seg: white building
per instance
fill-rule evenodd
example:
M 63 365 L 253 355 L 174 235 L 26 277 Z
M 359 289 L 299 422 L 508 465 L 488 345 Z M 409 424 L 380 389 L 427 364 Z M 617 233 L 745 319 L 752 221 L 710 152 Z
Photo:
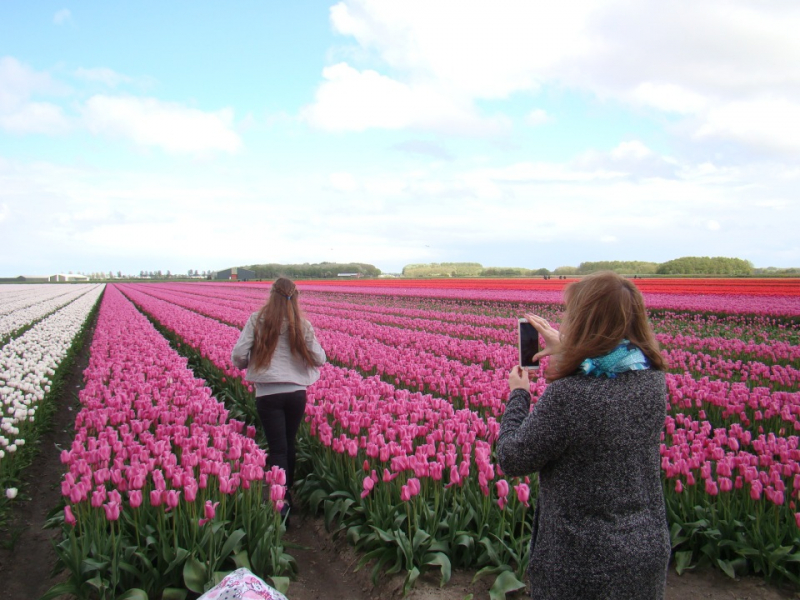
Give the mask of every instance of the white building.
M 82 282 L 89 281 L 89 277 L 84 275 L 76 274 L 58 274 L 49 276 L 48 281 L 53 282 L 61 282 L 78 281 Z

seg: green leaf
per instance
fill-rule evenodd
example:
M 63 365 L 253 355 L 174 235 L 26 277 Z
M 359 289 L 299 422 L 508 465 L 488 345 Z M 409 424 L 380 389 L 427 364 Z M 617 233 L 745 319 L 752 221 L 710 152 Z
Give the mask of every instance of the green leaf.
M 328 494 L 325 490 L 321 489 L 317 489 L 309 496 L 308 503 L 310 507 L 312 513 L 316 514 L 319 510 L 319 506 L 321 502 L 328 498 Z
M 142 572 L 137 569 L 132 565 L 124 561 L 120 561 L 117 566 L 121 570 L 129 573 L 134 576 L 136 581 L 144 581 L 145 577 Z
M 364 566 L 371 560 L 379 557 L 387 553 L 392 553 L 391 549 L 382 547 L 373 550 L 364 554 L 360 559 L 354 571 L 358 571 Z
M 487 537 L 483 537 L 479 542 L 486 550 L 491 563 L 498 566 L 502 564 L 493 542 Z
M 515 575 L 510 571 L 504 571 L 498 575 L 498 576 L 489 592 L 490 600 L 504 600 L 508 593 L 525 588 L 525 584 L 517 579 Z
M 792 550 L 792 546 L 780 546 L 770 553 L 770 562 L 776 563 L 780 563 L 788 554 Z
M 675 568 L 678 575 L 680 575 L 686 570 L 692 568 L 691 565 L 693 555 L 693 551 L 684 551 L 680 552 L 675 552 Z
M 290 584 L 290 579 L 287 577 L 277 577 L 270 577 L 270 581 L 271 581 L 274 588 L 284 595 L 287 594 Z
M 411 589 L 413 588 L 418 577 L 420 573 L 417 567 L 413 567 L 408 573 L 404 582 L 403 591 L 403 595 L 406 596 L 410 593 Z
M 465 533 L 459 535 L 455 538 L 454 543 L 458 546 L 462 546 L 467 549 L 471 549 L 474 545 L 474 538 Z
M 174 569 L 182 564 L 190 554 L 186 549 L 178 547 L 178 548 L 173 559 L 167 567 L 163 574 L 168 574 Z
M 223 560 L 231 554 L 245 536 L 245 532 L 241 529 L 237 529 L 236 531 L 232 532 L 221 549 L 219 556 Z
M 191 556 L 184 564 L 183 573 L 184 583 L 188 589 L 196 593 L 203 594 L 204 588 L 206 581 L 206 572 L 205 565 L 196 558 Z
M 233 555 L 233 560 L 237 568 L 246 568 L 252 571 L 247 550 L 243 550 Z
M 38 600 L 51 600 L 60 596 L 65 595 L 80 596 L 80 591 L 73 583 L 65 582 L 53 586 L 43 595 Z
M 81 563 L 81 574 L 84 575 L 97 571 L 105 571 L 108 565 L 108 561 L 100 561 L 89 558 L 84 558 Z
M 508 569 L 508 567 L 504 567 L 493 565 L 489 565 L 477 571 L 472 580 L 473 584 L 479 579 L 485 575 L 490 574 L 495 574 L 503 571 Z
M 688 537 L 680 535 L 682 531 L 682 526 L 678 523 L 673 523 L 673 524 L 670 530 L 671 547 L 674 549 L 688 539 Z
M 185 600 L 188 594 L 188 590 L 180 588 L 165 588 L 162 593 L 161 600 Z
M 438 552 L 434 554 L 430 554 L 425 557 L 427 559 L 425 563 L 426 565 L 439 566 L 442 574 L 442 578 L 440 583 L 440 587 L 444 586 L 451 578 L 451 563 L 448 557 L 444 553 Z
M 353 545 L 357 545 L 362 536 L 361 526 L 355 525 L 348 528 L 346 537 L 349 542 Z
M 383 541 L 389 543 L 398 543 L 394 533 L 387 532 L 379 528 L 373 526 L 373 528 L 378 534 Z
M 148 594 L 143 590 L 137 588 L 133 588 L 128 590 L 120 596 L 117 596 L 117 600 L 149 600 Z
M 414 552 L 418 551 L 419 547 L 427 541 L 431 536 L 425 531 L 421 529 L 417 529 L 414 535 L 413 541 L 412 548 Z
M 723 572 L 727 575 L 732 579 L 735 579 L 736 577 L 734 569 L 730 562 L 722 559 L 717 559 L 717 564 Z

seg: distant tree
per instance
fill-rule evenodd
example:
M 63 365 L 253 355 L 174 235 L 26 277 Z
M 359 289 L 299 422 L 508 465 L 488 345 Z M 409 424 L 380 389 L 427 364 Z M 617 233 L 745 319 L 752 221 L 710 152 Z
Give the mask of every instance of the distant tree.
M 582 262 L 578 267 L 577 274 L 582 275 L 605 270 L 609 270 L 621 274 L 655 274 L 659 263 L 639 261 L 597 261 L 595 262 Z
M 272 263 L 251 265 L 244 267 L 255 272 L 256 279 L 273 279 L 283 276 L 296 279 L 337 278 L 341 273 L 354 274 L 363 277 L 378 277 L 381 273 L 380 269 L 370 264 L 360 263 L 341 263 L 321 262 L 323 263 L 283 264 Z
M 553 270 L 553 274 L 558 275 L 576 275 L 578 270 L 577 267 L 569 266 L 561 266 Z
M 752 275 L 754 271 L 754 265 L 749 261 L 737 258 L 719 257 L 683 257 L 660 264 L 657 270 L 657 274 L 672 275 L 726 275 L 733 276 Z
M 406 277 L 476 277 L 481 276 L 484 267 L 479 263 L 452 263 L 445 263 L 411 264 L 403 267 L 402 274 Z

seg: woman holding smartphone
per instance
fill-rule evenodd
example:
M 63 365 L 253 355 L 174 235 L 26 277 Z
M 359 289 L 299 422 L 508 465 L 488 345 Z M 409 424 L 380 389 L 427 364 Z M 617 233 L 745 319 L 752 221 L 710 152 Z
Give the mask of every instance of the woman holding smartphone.
M 529 569 L 532 599 L 663 599 L 671 547 L 660 473 L 660 437 L 666 414 L 665 363 L 647 318 L 643 297 L 634 284 L 612 272 L 602 272 L 573 283 L 565 289 L 566 307 L 560 333 L 539 316 L 525 315 L 547 344 L 533 359 L 550 357 L 545 375 L 550 383 L 531 412 L 528 372 L 517 365 L 509 375 L 510 394 L 501 425 L 497 446 L 500 467 L 509 477 L 539 472 L 539 494 L 533 524 Z
M 255 384 L 257 410 L 267 439 L 269 464 L 281 467 L 286 473 L 286 486 L 288 491 L 293 484 L 296 455 L 295 439 L 304 414 L 306 402 L 306 388 L 319 379 L 319 367 L 325 363 L 326 355 L 316 338 L 313 327 L 302 315 L 298 302 L 298 291 L 295 284 L 287 278 L 279 278 L 272 285 L 267 303 L 249 318 L 232 352 L 231 361 L 239 368 L 247 368 L 246 379 Z M 286 518 L 290 509 L 291 497 L 288 493 L 281 514 Z

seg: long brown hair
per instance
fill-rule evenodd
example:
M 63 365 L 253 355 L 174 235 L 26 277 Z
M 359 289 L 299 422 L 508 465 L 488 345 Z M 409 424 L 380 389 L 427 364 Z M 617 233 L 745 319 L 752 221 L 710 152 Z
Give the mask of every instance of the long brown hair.
M 666 366 L 657 341 L 648 319 L 642 294 L 632 282 L 612 271 L 602 271 L 588 276 L 569 285 L 565 291 L 566 309 L 561 327 L 562 352 L 552 358 L 546 374 L 549 380 L 559 379 L 575 372 L 583 360 L 607 354 L 617 346 L 623 338 L 628 340 L 642 351 L 650 363 L 652 369 L 664 370 Z
M 298 300 L 299 291 L 291 280 L 281 277 L 272 284 L 269 297 L 266 303 L 259 312 L 255 327 L 254 342 L 251 354 L 251 364 L 256 369 L 267 368 L 270 363 L 278 343 L 282 328 L 286 322 L 289 345 L 292 354 L 304 360 L 308 366 L 314 363 L 305 341 L 304 334 L 304 319 L 299 307 Z

